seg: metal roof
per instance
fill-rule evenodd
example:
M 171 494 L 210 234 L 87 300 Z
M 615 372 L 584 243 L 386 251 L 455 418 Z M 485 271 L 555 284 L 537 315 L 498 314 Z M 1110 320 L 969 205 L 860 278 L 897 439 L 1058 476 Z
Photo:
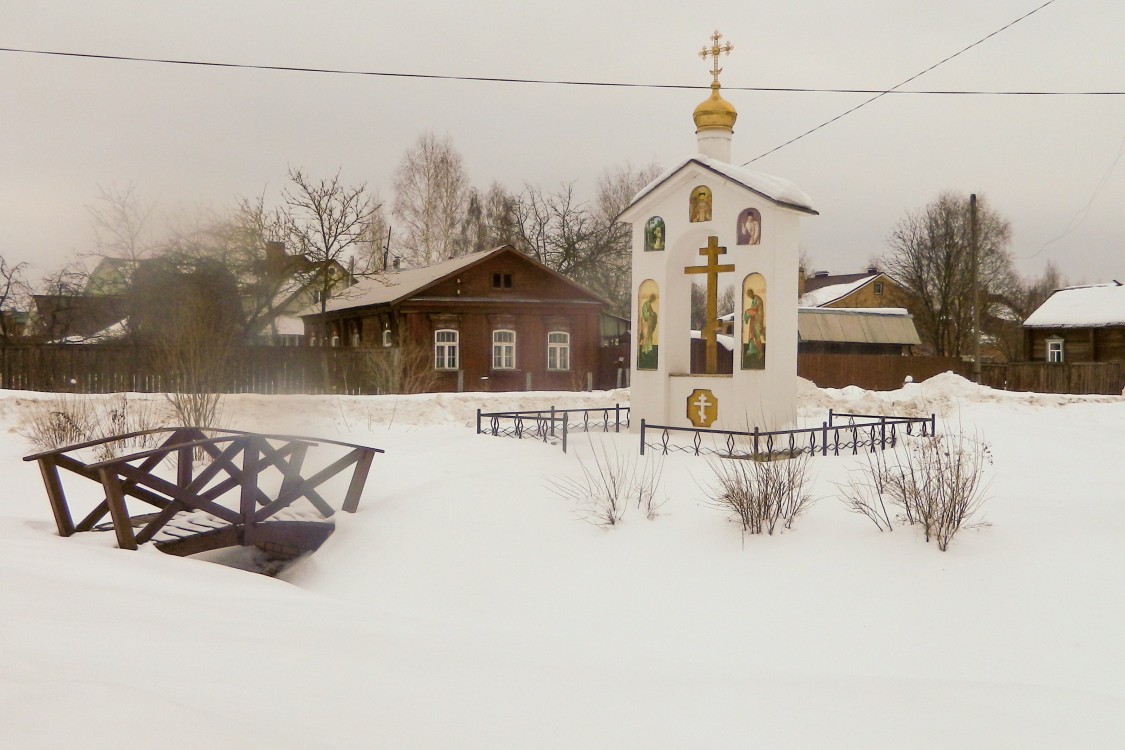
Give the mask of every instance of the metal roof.
M 804 341 L 915 345 L 921 344 L 912 316 L 900 308 L 862 309 L 832 308 L 801 308 L 798 312 L 798 326 L 799 340 Z

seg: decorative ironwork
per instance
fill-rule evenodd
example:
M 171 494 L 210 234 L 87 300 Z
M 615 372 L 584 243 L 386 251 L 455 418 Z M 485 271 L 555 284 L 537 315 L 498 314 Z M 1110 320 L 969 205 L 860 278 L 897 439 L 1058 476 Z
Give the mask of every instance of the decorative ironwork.
M 477 410 L 477 434 L 488 434 L 493 436 L 535 439 L 545 442 L 559 442 L 566 453 L 568 433 L 572 430 L 587 432 L 600 431 L 604 433 L 620 432 L 622 428 L 628 429 L 630 425 L 630 408 L 616 404 L 611 407 L 576 409 L 561 409 L 533 410 L 487 413 Z M 526 421 L 532 421 L 535 427 L 529 430 L 524 427 Z
M 921 437 L 931 437 L 935 434 L 936 416 L 914 417 L 834 413 L 830 411 L 828 420 L 817 427 L 772 431 L 736 431 L 646 424 L 645 419 L 640 422 L 640 451 L 642 455 L 650 448 L 664 455 L 681 452 L 698 456 L 712 455 L 730 458 L 792 458 L 803 453 L 822 456 L 847 454 L 858 455 L 860 451 L 875 452 L 896 447 L 899 437 L 898 427 L 904 426 L 908 435 L 912 435 L 915 425 L 919 426 Z M 674 435 L 690 435 L 686 441 L 674 441 Z M 707 435 L 714 436 L 711 445 L 704 442 Z

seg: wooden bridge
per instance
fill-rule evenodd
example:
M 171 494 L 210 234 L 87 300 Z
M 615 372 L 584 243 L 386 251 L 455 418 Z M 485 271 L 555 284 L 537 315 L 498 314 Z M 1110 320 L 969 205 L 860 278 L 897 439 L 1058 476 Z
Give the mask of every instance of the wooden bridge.
M 354 466 L 341 508 L 355 513 L 374 457 L 381 449 L 330 440 L 194 427 L 184 427 L 135 432 L 78 444 L 26 456 L 24 460 L 38 462 L 59 534 L 65 537 L 78 532 L 113 529 L 119 548 L 132 549 L 151 541 L 161 551 L 182 556 L 230 546 L 254 546 L 284 556 L 316 549 L 332 533 L 335 508 L 318 493 L 319 486 Z M 60 468 L 99 483 L 104 498 L 76 524 L 63 487 Z M 156 448 L 102 461 L 86 462 L 77 457 L 112 443 L 160 436 L 169 433 Z M 309 476 L 304 476 L 309 449 L 323 444 L 341 456 Z M 158 475 L 157 469 L 168 464 L 175 470 L 175 480 Z M 144 512 L 131 513 L 126 497 L 141 502 Z M 196 473 L 195 457 L 207 457 L 210 461 Z

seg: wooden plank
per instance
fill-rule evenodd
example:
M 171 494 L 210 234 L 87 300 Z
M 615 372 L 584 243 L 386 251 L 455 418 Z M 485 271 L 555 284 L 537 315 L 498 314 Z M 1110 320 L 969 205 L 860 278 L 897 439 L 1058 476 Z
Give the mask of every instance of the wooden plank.
M 55 521 L 60 536 L 67 537 L 75 533 L 75 528 L 67 502 L 55 459 L 49 456 L 45 456 L 39 459 L 38 463 Z
M 357 510 L 361 495 L 367 479 L 374 455 L 373 451 L 363 451 L 355 467 L 342 509 L 346 512 L 354 514 Z
M 117 473 L 108 468 L 102 468 L 100 472 L 102 485 L 105 492 L 119 548 L 134 550 L 138 547 L 134 534 L 122 491 L 122 486 Z

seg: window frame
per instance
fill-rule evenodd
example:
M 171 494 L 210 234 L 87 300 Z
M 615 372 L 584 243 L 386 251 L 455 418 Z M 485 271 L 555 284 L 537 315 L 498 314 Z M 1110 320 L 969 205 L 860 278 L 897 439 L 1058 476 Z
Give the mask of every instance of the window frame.
M 459 369 L 460 360 L 459 355 L 459 330 L 449 328 L 443 328 L 434 330 L 434 369 L 442 371 L 455 371 Z M 442 340 L 442 334 L 452 335 Z
M 382 347 L 389 348 L 393 346 L 393 337 L 392 332 L 390 328 L 384 328 L 382 332 Z M 435 337 L 435 344 L 437 343 Z
M 1046 361 L 1051 364 L 1061 364 L 1065 362 L 1065 340 L 1061 337 L 1054 336 L 1045 339 L 1046 349 Z
M 566 372 L 571 370 L 571 354 L 570 335 L 569 331 L 559 330 L 552 330 L 547 333 L 547 370 L 554 372 Z M 554 336 L 565 337 L 560 341 L 551 341 Z M 551 363 L 554 358 L 554 364 Z
M 501 328 L 492 330 L 491 369 L 496 371 L 503 370 L 508 371 L 517 369 L 516 349 L 517 335 L 514 329 Z M 506 334 L 510 334 L 510 341 L 501 340 L 500 336 Z

